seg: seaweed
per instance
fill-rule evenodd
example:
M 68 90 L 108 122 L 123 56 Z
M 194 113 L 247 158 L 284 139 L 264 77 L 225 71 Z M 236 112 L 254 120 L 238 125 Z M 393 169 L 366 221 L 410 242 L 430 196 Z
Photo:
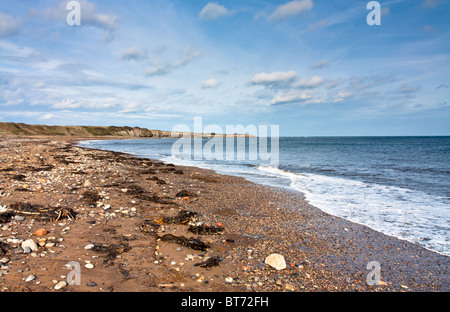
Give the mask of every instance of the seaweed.
M 219 266 L 219 265 L 222 260 L 220 257 L 216 256 L 215 256 L 207 259 L 207 260 L 200 263 L 193 264 L 195 265 L 193 266 L 198 266 L 204 268 L 209 268 L 215 266 Z
M 10 222 L 11 218 L 15 215 L 9 211 L 6 212 L 0 213 L 0 223 L 6 223 Z
M 114 244 L 110 244 L 94 243 L 94 247 L 92 249 L 93 251 L 101 253 L 105 253 L 106 255 L 104 262 L 104 263 L 108 263 L 113 260 L 115 260 L 117 256 L 121 254 L 130 250 L 132 248 L 126 243 Z
M 21 174 L 16 174 L 18 175 L 14 175 L 12 178 L 12 179 L 17 181 L 21 181 L 25 180 L 26 176 L 25 176 Z
M 199 226 L 190 226 L 188 229 L 189 232 L 200 235 L 215 235 L 219 234 L 223 232 L 224 228 L 220 226 L 207 226 L 201 225 Z
M 198 213 L 188 210 L 190 211 L 185 210 L 181 210 L 176 216 L 172 217 L 163 217 L 157 220 L 155 220 L 156 223 L 161 224 L 183 224 L 188 223 L 188 222 L 193 220 L 194 218 Z
M 101 198 L 98 194 L 97 192 L 88 190 L 89 191 L 86 191 L 82 194 L 82 198 L 88 203 L 92 205 L 95 205 Z
M 187 247 L 194 250 L 199 250 L 204 251 L 210 247 L 209 245 L 196 238 L 190 237 L 192 238 L 187 238 L 183 236 L 177 236 L 170 234 L 166 234 L 162 236 L 159 238 L 163 241 L 175 243 L 182 246 Z
M 140 226 L 141 232 L 142 230 L 145 234 L 146 233 L 153 235 L 157 235 L 156 234 L 159 229 L 160 225 L 151 220 L 144 220 Z
M 0 242 L 0 253 L 3 255 L 5 255 L 8 251 L 10 248 L 9 244 L 5 242 L 1 241 Z
M 193 193 L 186 190 L 182 190 L 180 191 L 174 196 L 179 197 L 185 197 L 194 196 L 194 194 Z
M 160 197 L 155 194 L 151 195 L 141 194 L 139 194 L 136 198 L 147 201 L 160 204 L 173 204 L 173 202 L 169 201 L 166 200 Z

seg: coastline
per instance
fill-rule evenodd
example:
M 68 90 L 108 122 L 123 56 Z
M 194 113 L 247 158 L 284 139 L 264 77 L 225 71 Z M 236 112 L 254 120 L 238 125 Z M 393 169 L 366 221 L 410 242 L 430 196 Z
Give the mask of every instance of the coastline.
M 242 178 L 218 174 L 211 170 L 189 167 L 165 165 L 159 161 L 134 157 L 126 154 L 78 147 L 75 143 L 86 138 L 60 137 L 9 137 L 0 137 L 2 160 L 0 167 L 1 193 L 0 204 L 10 206 L 19 202 L 28 202 L 35 205 L 70 208 L 77 214 L 74 220 L 45 221 L 28 217 L 3 223 L 0 239 L 7 244 L 3 257 L 9 260 L 0 279 L 2 291 L 54 291 L 55 281 L 61 281 L 69 271 L 65 266 L 69 261 L 78 261 L 81 265 L 81 285 L 67 285 L 60 291 L 124 291 L 128 292 L 143 291 L 274 292 L 285 291 L 448 291 L 450 283 L 448 276 L 449 257 L 425 249 L 417 245 L 388 236 L 361 225 L 327 214 L 307 203 L 300 194 L 252 183 Z M 188 232 L 186 224 L 161 224 L 156 228 L 153 221 L 176 216 L 180 209 L 197 213 L 195 221 L 208 225 L 224 224 L 221 235 L 201 235 Z M 17 252 L 18 240 L 40 239 L 32 233 L 39 228 L 47 228 L 49 233 L 44 236 L 53 245 L 40 247 L 35 256 Z M 198 238 L 210 246 L 204 251 L 194 250 L 160 239 L 165 234 Z M 371 261 L 378 261 L 381 266 L 381 285 L 367 286 L 366 278 L 369 272 L 366 265 Z M 270 253 L 280 253 L 286 258 L 287 268 L 278 271 L 264 264 L 264 260 Z M 101 244 L 105 247 L 118 247 L 112 255 L 85 248 L 88 244 Z M 218 266 L 207 268 L 193 265 L 214 257 L 222 259 Z M 82 198 L 85 191 L 95 192 L 101 197 L 91 205 Z M 87 260 L 94 265 L 93 269 L 84 268 Z M 29 282 L 25 281 L 30 274 L 37 278 Z M 233 282 L 224 281 L 230 276 Z

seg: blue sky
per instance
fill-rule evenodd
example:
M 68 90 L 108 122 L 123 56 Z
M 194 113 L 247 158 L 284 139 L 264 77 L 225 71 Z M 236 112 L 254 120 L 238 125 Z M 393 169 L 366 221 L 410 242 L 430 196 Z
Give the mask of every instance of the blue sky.
M 193 117 L 202 116 L 204 125 L 216 124 L 225 129 L 225 125 L 279 125 L 282 136 L 363 135 L 450 135 L 450 0 L 403 0 L 381 1 L 381 25 L 369 26 L 366 21 L 368 1 L 279 0 L 275 1 L 249 0 L 212 2 L 200 0 L 114 1 L 80 0 L 81 26 L 69 26 L 66 22 L 68 1 L 52 1 L 22 0 L 0 2 L 0 120 L 37 124 L 141 126 L 154 129 L 171 130 L 175 125 L 184 124 L 193 129 Z

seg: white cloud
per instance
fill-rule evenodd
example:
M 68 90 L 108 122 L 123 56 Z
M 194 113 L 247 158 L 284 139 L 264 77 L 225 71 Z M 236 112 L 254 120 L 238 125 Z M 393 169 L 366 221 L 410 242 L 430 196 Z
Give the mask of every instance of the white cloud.
M 123 51 L 120 58 L 123 60 L 142 60 L 147 58 L 148 57 L 148 53 L 145 49 L 141 49 L 133 47 Z
M 279 21 L 296 16 L 303 12 L 308 11 L 312 9 L 314 5 L 312 0 L 301 0 L 299 1 L 292 1 L 282 5 L 278 6 L 273 13 L 269 16 L 268 20 L 273 21 Z
M 402 84 L 397 90 L 398 93 L 414 93 L 420 90 L 420 86 L 409 86 L 406 84 Z
M 320 20 L 319 22 L 309 25 L 307 28 L 299 32 L 301 36 L 302 35 L 312 31 L 316 29 L 322 28 L 328 25 L 329 22 L 326 20 Z
M 187 64 L 200 56 L 200 52 L 194 50 L 186 49 L 183 53 L 183 57 L 179 60 L 176 61 L 171 64 L 156 65 L 146 71 L 145 74 L 148 76 L 162 75 L 170 72 L 174 69 L 187 65 Z
M 234 12 L 228 9 L 222 5 L 220 5 L 217 3 L 210 2 L 203 8 L 199 14 L 199 19 L 204 20 L 212 20 L 216 19 L 233 14 Z
M 81 12 L 81 27 L 86 26 L 90 26 L 106 30 L 102 40 L 106 41 L 110 41 L 114 35 L 114 31 L 117 26 L 118 16 L 113 14 L 100 13 L 94 4 L 85 0 L 77 0 L 80 4 Z M 48 8 L 42 11 L 37 9 L 30 9 L 29 14 L 50 20 L 55 20 L 59 21 L 64 20 L 69 12 L 66 7 L 67 1 L 59 2 L 59 6 L 57 7 Z
M 181 60 L 174 62 L 172 66 L 173 68 L 177 68 L 185 65 L 191 61 L 199 57 L 201 52 L 189 49 L 185 49 L 183 54 L 183 58 Z
M 300 78 L 294 85 L 295 87 L 304 88 L 314 88 L 322 85 L 325 81 L 321 77 L 317 76 L 313 76 L 312 78 L 304 77 Z
M 440 5 L 441 0 L 426 0 L 422 3 L 422 7 L 429 8 L 433 8 L 437 6 L 439 3 Z
M 145 75 L 149 76 L 153 76 L 162 75 L 170 72 L 170 67 L 168 66 L 162 65 L 160 66 L 155 66 L 149 69 L 145 72 Z
M 11 36 L 19 34 L 20 30 L 20 21 L 19 19 L 0 11 L 0 38 L 2 38 Z
M 215 88 L 219 85 L 219 81 L 217 79 L 213 78 L 209 79 L 203 82 L 202 87 L 203 88 Z
M 329 61 L 325 59 L 316 63 L 314 63 L 312 67 L 315 69 L 317 69 L 327 67 L 331 65 Z
M 256 85 L 262 85 L 272 87 L 286 87 L 290 86 L 292 82 L 296 79 L 297 75 L 295 71 L 284 72 L 276 71 L 278 72 L 266 73 L 264 72 L 256 74 L 253 77 L 250 81 L 251 84 Z
M 41 120 L 49 120 L 54 118 L 55 116 L 56 115 L 52 113 L 49 113 L 45 114 L 38 118 Z
M 306 93 L 307 92 L 296 92 L 292 91 L 287 93 L 283 92 L 279 93 L 271 100 L 270 104 L 273 105 L 278 105 L 297 102 L 304 102 L 313 98 L 312 97 L 311 95 Z

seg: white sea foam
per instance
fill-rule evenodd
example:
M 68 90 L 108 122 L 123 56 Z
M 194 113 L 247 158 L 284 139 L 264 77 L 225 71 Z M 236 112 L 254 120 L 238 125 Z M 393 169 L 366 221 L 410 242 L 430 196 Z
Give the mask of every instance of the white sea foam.
M 298 174 L 262 165 L 258 169 L 272 176 L 279 176 L 290 180 L 291 187 L 305 194 L 306 199 L 313 205 L 330 214 L 344 218 L 353 222 L 365 225 L 380 232 L 421 245 L 426 248 L 450 256 L 449 233 L 450 233 L 448 204 L 444 198 L 408 189 L 358 181 L 349 179 L 306 173 Z

